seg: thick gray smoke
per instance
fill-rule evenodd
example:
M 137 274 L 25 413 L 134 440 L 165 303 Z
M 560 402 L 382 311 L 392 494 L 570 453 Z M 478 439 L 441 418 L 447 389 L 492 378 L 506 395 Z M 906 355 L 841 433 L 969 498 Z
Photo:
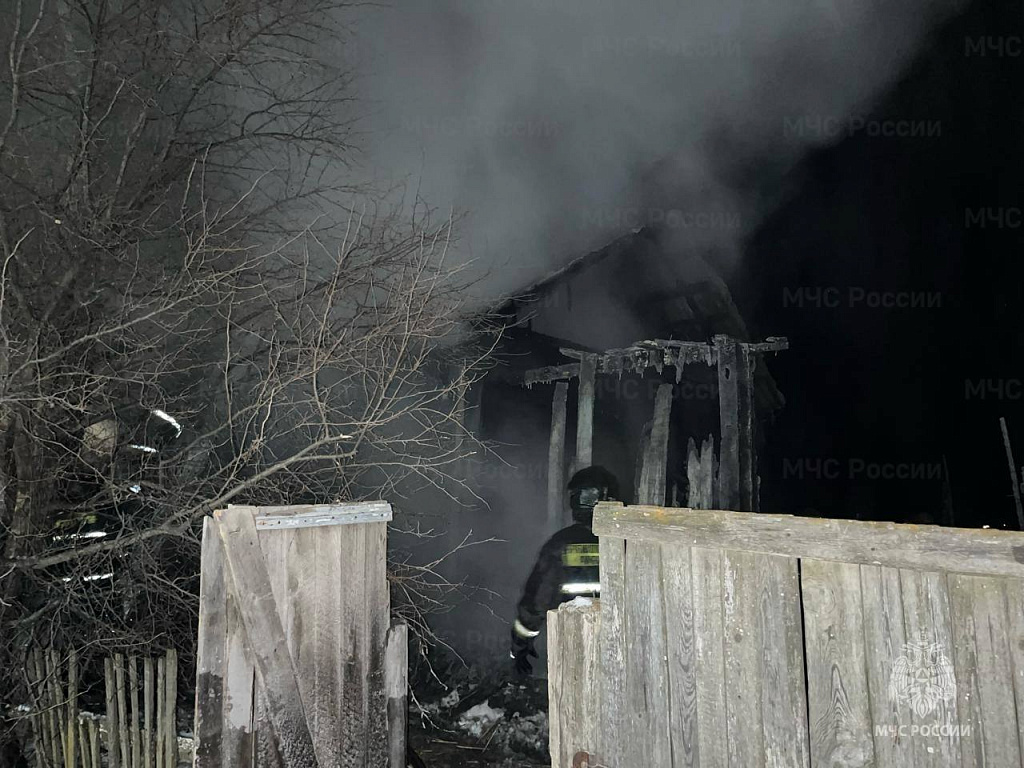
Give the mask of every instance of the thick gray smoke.
M 662 220 L 680 234 L 681 245 L 713 250 L 727 259 L 764 212 L 765 203 L 749 195 L 751 175 L 788 168 L 806 147 L 872 127 L 858 123 L 884 88 L 896 79 L 935 22 L 952 11 L 957 0 L 769 0 L 399 0 L 359 11 L 357 25 L 361 104 L 373 114 L 361 123 L 366 137 L 365 167 L 381 183 L 404 181 L 408 197 L 419 195 L 434 207 L 467 212 L 460 251 L 491 270 L 488 292 L 514 291 L 585 251 L 640 224 Z

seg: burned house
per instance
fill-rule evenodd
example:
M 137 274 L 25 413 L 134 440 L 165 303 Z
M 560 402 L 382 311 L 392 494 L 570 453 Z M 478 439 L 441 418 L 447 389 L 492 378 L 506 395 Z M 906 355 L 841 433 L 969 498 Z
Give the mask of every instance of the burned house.
M 752 339 L 721 275 L 700 256 L 680 252 L 662 232 L 645 227 L 579 259 L 530 287 L 499 309 L 507 325 L 497 364 L 476 389 L 479 435 L 497 444 L 498 454 L 513 467 L 526 467 L 525 477 L 515 477 L 515 494 L 529 494 L 531 507 L 545 509 L 554 526 L 561 522 L 557 507 L 565 481 L 572 470 L 593 463 L 605 465 L 618 476 L 626 502 L 639 502 L 645 459 L 652 459 L 651 443 L 661 441 L 660 458 L 648 470 L 665 479 L 650 501 L 678 506 L 692 505 L 686 465 L 691 441 L 698 452 L 710 436 L 718 454 L 724 435 L 726 452 L 740 468 L 727 467 L 723 495 L 710 499 L 730 508 L 757 509 L 756 446 L 762 428 L 785 403 L 761 357 L 786 349 L 785 339 Z
M 647 227 L 620 238 L 521 291 L 497 310 L 505 328 L 493 365 L 467 394 L 467 426 L 494 450 L 474 463 L 468 478 L 487 507 L 473 509 L 452 534 L 497 538 L 505 542 L 499 550 L 483 546 L 462 552 L 454 569 L 462 580 L 482 584 L 508 602 L 485 611 L 501 614 L 516 598 L 541 542 L 569 521 L 565 485 L 575 468 L 601 463 L 617 476 L 624 502 L 754 510 L 758 509 L 757 447 L 764 429 L 785 403 L 763 360 L 787 348 L 785 339 L 752 339 L 721 274 L 702 257 L 681 251 L 664 233 Z M 505 654 L 507 626 L 499 614 L 481 617 L 488 630 L 464 629 L 475 622 L 462 615 L 448 639 L 470 653 Z M 495 557 L 507 558 L 507 567 L 495 569 Z

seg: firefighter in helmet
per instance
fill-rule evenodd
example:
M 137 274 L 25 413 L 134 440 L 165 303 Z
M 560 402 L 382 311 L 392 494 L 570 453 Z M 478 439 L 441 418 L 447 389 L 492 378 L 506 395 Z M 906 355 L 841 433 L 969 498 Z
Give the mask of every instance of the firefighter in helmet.
M 517 674 L 528 675 L 533 671 L 529 658 L 537 656 L 534 646 L 535 638 L 539 635 L 548 611 L 577 596 L 600 597 L 598 539 L 592 532 L 594 508 L 599 501 L 618 498 L 618 486 L 615 477 L 603 467 L 592 466 L 575 472 L 568 485 L 574 523 L 553 535 L 542 547 L 519 602 L 511 634 L 511 654 Z

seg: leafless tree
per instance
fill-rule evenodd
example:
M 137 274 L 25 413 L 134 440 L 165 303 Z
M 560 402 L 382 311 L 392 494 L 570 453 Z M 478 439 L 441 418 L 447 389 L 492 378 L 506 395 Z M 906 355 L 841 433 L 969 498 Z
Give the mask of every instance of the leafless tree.
M 460 423 L 460 400 L 488 351 L 467 325 L 460 272 L 451 263 L 452 220 L 393 208 L 346 183 L 352 136 L 349 73 L 332 64 L 347 38 L 345 0 L 11 0 L 0 8 L 5 53 L 0 84 L 0 643 L 0 687 L 9 692 L 24 643 L 103 638 L 105 643 L 183 642 L 175 633 L 190 632 L 197 520 L 226 503 L 296 503 L 398 493 L 416 481 L 449 490 L 454 468 L 476 447 Z

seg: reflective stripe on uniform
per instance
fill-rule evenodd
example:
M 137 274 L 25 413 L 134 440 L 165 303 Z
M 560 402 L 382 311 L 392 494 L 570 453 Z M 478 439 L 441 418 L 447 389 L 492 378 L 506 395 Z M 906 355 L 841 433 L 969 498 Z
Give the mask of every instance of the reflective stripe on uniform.
M 517 635 L 524 638 L 534 638 L 540 634 L 539 630 L 535 631 L 529 629 L 517 619 L 514 623 L 514 630 Z
M 563 552 L 563 564 L 570 567 L 583 567 L 598 566 L 600 561 L 599 554 L 599 544 L 595 543 L 581 543 L 568 545 Z
M 599 582 L 574 582 L 570 583 L 565 583 L 561 585 L 561 593 L 577 595 L 591 593 L 599 593 L 601 588 Z

